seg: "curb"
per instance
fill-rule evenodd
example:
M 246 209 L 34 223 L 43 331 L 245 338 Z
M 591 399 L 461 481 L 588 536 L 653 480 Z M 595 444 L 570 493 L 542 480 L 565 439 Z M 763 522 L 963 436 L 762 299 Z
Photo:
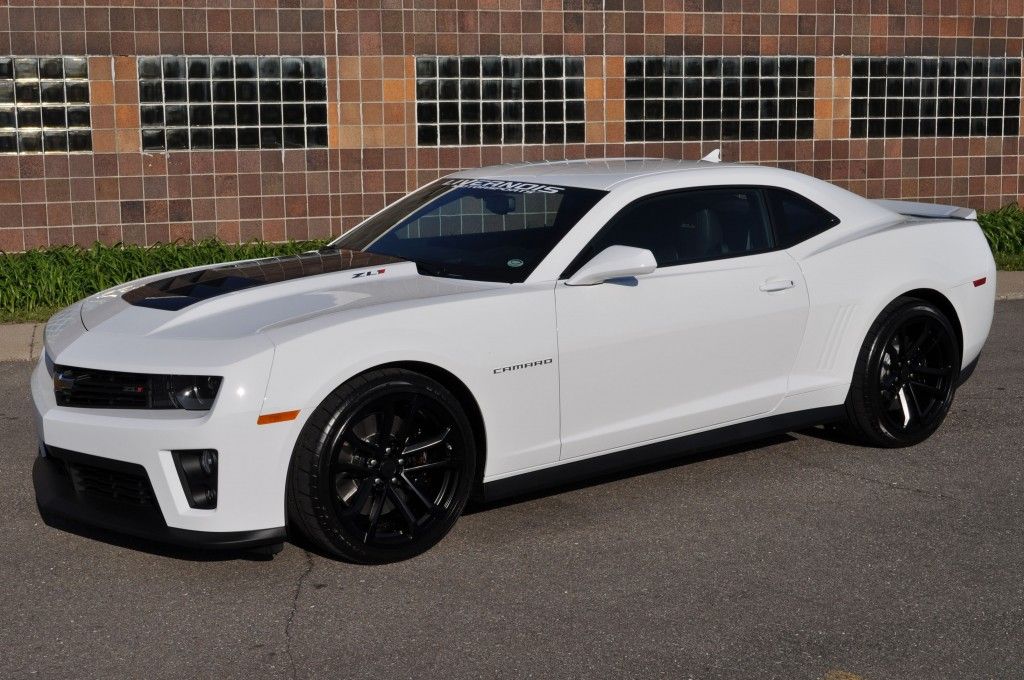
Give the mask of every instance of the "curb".
M 39 358 L 42 351 L 43 345 L 43 337 L 44 323 L 23 323 L 21 324 L 0 324 L 0 362 L 19 361 L 31 361 Z
M 39 323 L 24 323 L 20 324 L 0 324 L 0 362 L 21 361 L 33 361 L 39 358 L 43 347 L 43 332 L 45 324 Z M 997 300 L 1024 300 L 1024 271 L 998 271 L 997 276 Z

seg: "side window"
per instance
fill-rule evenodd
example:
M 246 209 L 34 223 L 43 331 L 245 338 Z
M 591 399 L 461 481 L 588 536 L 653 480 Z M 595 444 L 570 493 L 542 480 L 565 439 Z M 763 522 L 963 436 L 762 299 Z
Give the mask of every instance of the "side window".
M 627 206 L 614 216 L 566 270 L 564 276 L 570 276 L 597 253 L 612 245 L 623 245 L 647 249 L 653 253 L 659 267 L 737 256 L 770 250 L 773 246 L 767 211 L 761 191 L 754 188 L 715 188 L 678 191 L 643 198 Z
M 775 188 L 765 188 L 771 207 L 777 242 L 780 248 L 787 248 L 823 232 L 839 223 L 839 219 L 816 204 L 807 199 L 789 191 Z

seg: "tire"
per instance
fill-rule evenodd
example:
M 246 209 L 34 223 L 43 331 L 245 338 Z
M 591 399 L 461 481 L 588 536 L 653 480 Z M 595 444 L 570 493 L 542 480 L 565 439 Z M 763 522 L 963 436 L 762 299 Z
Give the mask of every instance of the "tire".
M 950 321 L 941 310 L 931 303 L 915 298 L 901 297 L 890 303 L 871 326 L 859 354 L 846 403 L 848 424 L 854 435 L 869 445 L 892 448 L 910 446 L 925 440 L 942 424 L 952 403 L 959 375 L 961 352 L 957 334 Z
M 343 560 L 359 563 L 383 563 L 409 559 L 433 547 L 448 533 L 465 507 L 475 480 L 476 452 L 472 428 L 458 400 L 443 385 L 425 375 L 402 369 L 377 369 L 355 377 L 332 392 L 308 419 L 296 443 L 289 472 L 287 500 L 290 523 L 322 550 Z

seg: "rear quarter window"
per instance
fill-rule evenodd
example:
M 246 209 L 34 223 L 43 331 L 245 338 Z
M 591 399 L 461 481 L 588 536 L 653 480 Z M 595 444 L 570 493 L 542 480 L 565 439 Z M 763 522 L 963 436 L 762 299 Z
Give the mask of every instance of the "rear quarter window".
M 765 192 L 772 215 L 773 226 L 775 230 L 777 247 L 785 249 L 826 231 L 839 223 L 840 219 L 812 201 L 787 190 L 776 188 L 766 188 Z

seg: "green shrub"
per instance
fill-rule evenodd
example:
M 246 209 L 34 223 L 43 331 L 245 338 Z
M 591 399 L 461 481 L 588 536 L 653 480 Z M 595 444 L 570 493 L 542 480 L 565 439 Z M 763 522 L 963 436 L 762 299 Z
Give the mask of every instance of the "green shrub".
M 196 243 L 159 244 L 147 247 L 131 245 L 106 246 L 98 243 L 87 249 L 76 246 L 62 246 L 19 253 L 0 253 L 0 321 L 43 320 L 56 310 L 94 293 L 126 281 L 166 271 L 200 265 L 262 257 L 293 254 L 321 247 L 325 242 L 291 242 L 279 244 L 255 241 L 240 245 L 230 244 L 212 239 Z
M 1012 261 L 1014 256 L 1019 260 L 1024 254 L 1024 211 L 1015 202 L 993 211 L 979 214 L 978 221 L 989 242 L 991 249 L 996 256 L 1012 256 L 1006 259 Z

